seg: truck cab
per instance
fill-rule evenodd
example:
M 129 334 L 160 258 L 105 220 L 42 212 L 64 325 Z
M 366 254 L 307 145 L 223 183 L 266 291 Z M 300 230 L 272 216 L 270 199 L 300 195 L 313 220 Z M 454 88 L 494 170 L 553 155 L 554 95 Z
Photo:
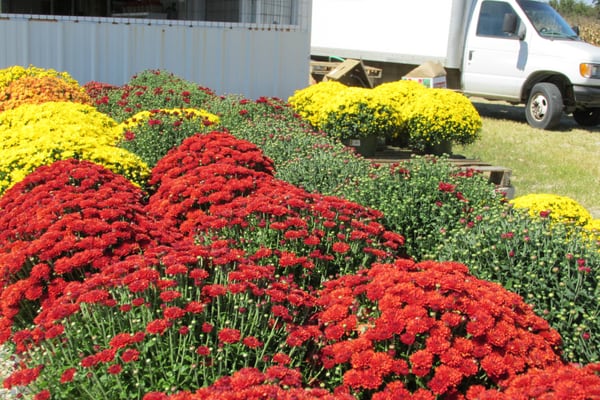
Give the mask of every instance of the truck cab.
M 527 121 L 532 126 L 544 129 L 556 128 L 563 113 L 571 114 L 581 126 L 594 126 L 600 124 L 600 48 L 584 42 L 578 36 L 577 30 L 573 28 L 547 3 L 535 0 L 484 0 L 470 2 L 469 17 L 464 39 L 461 74 L 461 88 L 465 94 L 496 100 L 503 100 L 517 104 L 524 103 Z

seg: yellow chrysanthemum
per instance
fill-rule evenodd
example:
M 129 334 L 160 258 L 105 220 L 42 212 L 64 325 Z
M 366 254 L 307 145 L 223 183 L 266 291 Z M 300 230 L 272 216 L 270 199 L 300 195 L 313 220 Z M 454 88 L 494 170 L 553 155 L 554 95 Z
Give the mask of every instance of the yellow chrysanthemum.
M 589 231 L 589 236 L 590 238 L 598 243 L 600 248 L 600 219 L 591 219 L 584 227 L 584 228 L 588 233 Z
M 333 98 L 329 99 L 328 105 L 323 113 L 326 117 L 324 121 L 320 122 L 320 128 L 332 135 L 344 139 L 374 135 L 382 137 L 388 136 L 397 129 L 400 124 L 400 116 L 383 92 L 379 92 L 372 89 L 353 87 L 348 87 Z
M 57 160 L 73 158 L 91 161 L 105 166 L 115 172 L 123 175 L 138 185 L 143 185 L 149 176 L 149 167 L 134 154 L 115 146 L 121 135 L 116 129 L 118 123 L 89 105 L 68 102 L 50 102 L 37 105 L 24 105 L 15 109 L 0 113 L 0 194 L 42 165 L 48 165 Z
M 342 94 L 349 87 L 336 81 L 325 81 L 307 87 L 297 91 L 288 100 L 289 103 L 299 115 L 317 129 L 321 127 L 332 107 L 332 101 Z
M 177 115 L 181 115 L 187 118 L 196 118 L 200 121 L 209 121 L 211 124 L 216 125 L 220 123 L 220 119 L 218 116 L 201 109 L 189 108 L 176 108 L 172 109 L 148 110 L 141 111 L 121 123 L 117 128 L 118 131 L 122 133 L 133 128 L 144 124 L 154 116 L 158 114 Z
M 411 143 L 416 147 L 421 147 L 438 144 L 444 141 L 450 141 L 457 144 L 470 144 L 479 138 L 482 122 L 481 118 L 474 106 L 464 95 L 448 89 L 427 89 L 419 92 L 410 102 L 406 102 L 401 111 L 409 133 Z
M 397 81 L 384 83 L 372 89 L 379 95 L 385 98 L 398 109 L 402 109 L 406 104 L 413 101 L 425 91 L 428 89 L 418 82 L 409 80 L 401 80 Z
M 515 208 L 524 209 L 533 217 L 547 216 L 554 221 L 584 226 L 592 221 L 592 216 L 586 209 L 577 202 L 569 197 L 550 194 L 527 194 L 529 195 L 519 196 L 512 200 L 511 203 Z
M 97 111 L 93 106 L 69 102 L 49 102 L 40 104 L 26 104 L 14 109 L 0 113 L 0 141 L 2 148 L 22 145 L 23 136 L 27 136 L 28 140 L 33 141 L 40 137 L 49 137 L 56 138 L 62 135 L 71 135 L 76 134 L 80 136 L 93 137 L 101 144 L 115 145 L 121 137 L 120 132 L 116 130 L 117 122 L 106 115 Z
M 433 145 L 448 141 L 459 144 L 469 144 L 478 139 L 482 125 L 482 120 L 472 103 L 462 94 L 446 89 L 429 89 L 413 81 L 402 80 L 382 84 L 373 89 L 347 87 L 338 82 L 332 81 L 322 82 L 297 91 L 288 101 L 297 113 L 310 122 L 313 127 L 329 132 L 335 132 L 334 136 L 344 137 L 346 132 L 352 130 L 360 136 L 372 133 L 393 136 L 408 134 L 411 146 L 416 149 L 423 149 L 428 145 Z
M 80 85 L 68 72 L 59 72 L 53 69 L 46 69 L 33 66 L 30 66 L 26 68 L 21 66 L 14 66 L 0 70 L 0 89 L 1 89 L 7 86 L 12 82 L 25 76 L 38 77 L 50 76 L 59 78 L 70 84 L 78 86 Z

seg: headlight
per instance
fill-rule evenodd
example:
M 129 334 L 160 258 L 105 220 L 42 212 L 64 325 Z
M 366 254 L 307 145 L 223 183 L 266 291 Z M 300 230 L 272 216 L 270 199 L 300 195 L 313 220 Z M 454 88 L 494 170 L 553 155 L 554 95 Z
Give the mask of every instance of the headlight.
M 591 78 L 600 79 L 600 64 L 582 63 L 580 65 L 580 73 L 582 77 L 587 78 Z

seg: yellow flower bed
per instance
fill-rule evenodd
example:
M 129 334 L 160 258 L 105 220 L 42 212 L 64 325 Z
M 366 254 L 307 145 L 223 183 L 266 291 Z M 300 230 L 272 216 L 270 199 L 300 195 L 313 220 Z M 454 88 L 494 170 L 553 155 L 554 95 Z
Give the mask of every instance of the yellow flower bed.
M 590 238 L 595 241 L 600 245 L 600 219 L 592 219 L 591 221 L 584 226 L 584 229 L 590 232 Z
M 412 99 L 404 104 L 401 110 L 402 116 L 409 134 L 409 142 L 412 148 L 421 150 L 430 145 L 435 145 L 447 141 L 458 144 L 471 144 L 479 138 L 482 122 L 481 118 L 470 100 L 460 93 L 447 89 L 435 89 L 421 91 Z
M 557 222 L 585 226 L 592 221 L 592 217 L 590 213 L 576 201 L 568 197 L 551 194 L 530 194 L 517 197 L 510 202 L 515 208 L 524 209 L 533 217 L 548 217 Z
M 123 133 L 128 130 L 141 126 L 147 123 L 149 119 L 153 118 L 156 115 L 170 115 L 177 116 L 181 115 L 187 119 L 196 118 L 201 124 L 201 121 L 209 121 L 212 125 L 216 125 L 220 123 L 220 119 L 218 116 L 201 109 L 189 108 L 176 108 L 174 109 L 164 109 L 148 111 L 148 110 L 141 111 L 119 124 L 117 130 Z
M 116 173 L 121 174 L 140 186 L 148 179 L 150 171 L 146 164 L 133 154 L 115 146 L 122 134 L 117 130 L 117 123 L 91 106 L 69 102 L 49 102 L 37 105 L 24 105 L 15 109 L 0 113 L 0 194 L 32 172 L 39 166 L 46 165 L 58 160 L 72 158 L 87 160 L 103 165 Z
M 331 136 L 346 139 L 374 135 L 382 137 L 389 136 L 395 131 L 400 124 L 399 113 L 390 103 L 387 97 L 371 89 L 352 87 L 347 87 L 337 95 L 329 99 L 327 106 L 322 107 L 325 120 L 320 122 L 320 128 Z
M 33 66 L 30 66 L 26 68 L 21 66 L 13 66 L 4 69 L 0 69 L 0 89 L 4 88 L 14 81 L 26 76 L 33 77 L 43 77 L 47 76 L 60 78 L 69 84 L 79 86 L 79 84 L 68 72 L 59 72 L 53 69 L 45 69 Z
M 296 91 L 288 100 L 288 102 L 300 116 L 311 124 L 315 129 L 321 129 L 322 124 L 327 118 L 328 113 L 332 108 L 332 100 L 341 95 L 347 88 L 344 84 L 334 81 L 324 81 Z
M 372 89 L 349 87 L 334 81 L 322 82 L 295 92 L 288 101 L 297 113 L 317 129 L 321 129 L 331 135 L 343 138 L 353 132 L 361 136 L 374 133 L 384 136 L 396 137 L 402 134 L 408 134 L 410 146 L 417 150 L 423 150 L 429 145 L 435 145 L 447 141 L 458 144 L 471 144 L 479 138 L 482 121 L 477 111 L 470 101 L 463 95 L 448 89 L 429 89 L 414 81 L 402 80 L 380 85 Z

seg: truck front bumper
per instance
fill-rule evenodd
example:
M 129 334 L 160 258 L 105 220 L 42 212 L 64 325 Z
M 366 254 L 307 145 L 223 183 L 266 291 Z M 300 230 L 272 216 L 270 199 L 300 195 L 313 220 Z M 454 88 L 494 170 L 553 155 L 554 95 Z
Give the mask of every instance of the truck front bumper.
M 573 85 L 573 90 L 575 98 L 576 108 L 595 108 L 600 107 L 600 87 L 585 86 L 579 85 Z

